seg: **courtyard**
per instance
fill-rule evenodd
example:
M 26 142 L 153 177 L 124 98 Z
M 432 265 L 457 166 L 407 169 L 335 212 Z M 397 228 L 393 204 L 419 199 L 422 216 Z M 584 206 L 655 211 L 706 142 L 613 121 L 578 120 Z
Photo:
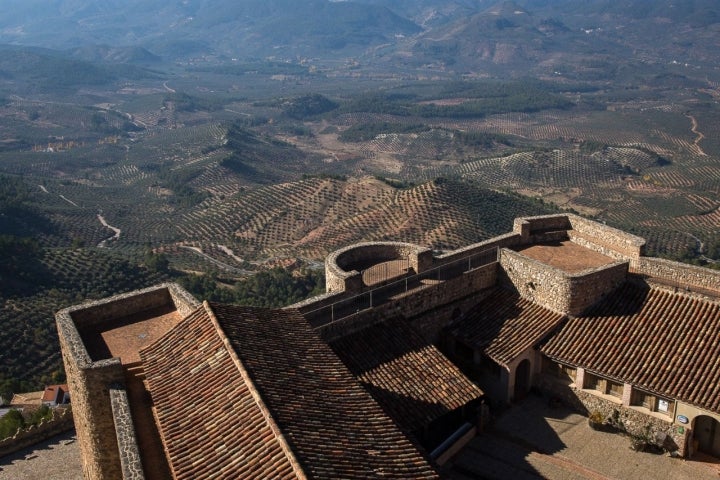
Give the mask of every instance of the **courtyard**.
M 553 480 L 587 479 L 592 480 L 626 480 L 642 478 L 685 480 L 718 480 L 720 476 L 720 460 L 709 457 L 697 457 L 691 460 L 670 457 L 666 454 L 655 454 L 635 451 L 630 448 L 630 439 L 620 434 L 596 431 L 589 428 L 586 417 L 564 406 L 549 406 L 547 398 L 531 394 L 496 417 L 491 427 L 471 441 L 446 467 L 443 475 L 454 480 L 485 479 L 509 479 L 526 480 L 543 478 Z

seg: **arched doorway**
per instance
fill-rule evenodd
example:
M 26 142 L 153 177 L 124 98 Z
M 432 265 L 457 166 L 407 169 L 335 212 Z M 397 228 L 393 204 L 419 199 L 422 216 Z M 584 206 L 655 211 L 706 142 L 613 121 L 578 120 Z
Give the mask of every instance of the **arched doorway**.
M 513 398 L 516 401 L 523 399 L 529 391 L 530 385 L 530 361 L 527 359 L 523 359 L 517 367 L 515 373 L 514 393 Z
M 710 416 L 702 415 L 696 417 L 693 422 L 693 438 L 697 445 L 697 451 L 716 457 L 720 457 L 720 422 Z

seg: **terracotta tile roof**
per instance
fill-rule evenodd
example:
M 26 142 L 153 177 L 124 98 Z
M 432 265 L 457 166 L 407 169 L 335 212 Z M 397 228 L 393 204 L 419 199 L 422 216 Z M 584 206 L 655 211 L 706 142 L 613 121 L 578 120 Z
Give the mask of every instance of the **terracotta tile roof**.
M 253 397 L 205 309 L 201 307 L 155 343 L 141 351 L 146 377 L 156 411 L 161 434 L 175 479 L 216 478 L 272 478 L 287 479 L 296 478 L 291 464 Z
M 542 352 L 555 360 L 586 368 L 590 371 L 713 411 L 720 412 L 720 303 L 659 289 L 653 289 L 628 282 L 613 295 L 582 317 L 572 319 L 542 348 Z
M 404 478 L 423 479 L 439 477 L 422 455 L 356 380 L 329 347 L 309 325 L 297 310 L 273 310 L 212 304 L 212 308 L 234 349 L 309 478 L 327 479 Z
M 141 352 L 151 393 L 174 473 L 179 478 L 374 478 L 438 478 L 436 472 L 352 375 L 297 311 L 206 304 L 157 342 Z
M 482 391 L 465 377 L 439 350 L 419 335 L 405 319 L 395 318 L 369 327 L 332 342 L 331 347 L 350 370 L 363 384 L 388 414 L 406 431 L 413 431 L 423 427 L 433 420 L 483 395 Z
M 69 391 L 67 384 L 61 385 L 55 385 L 47 386 L 43 393 L 42 402 L 53 402 L 57 400 L 62 402 L 65 392 Z
M 450 334 L 459 340 L 482 351 L 499 364 L 506 366 L 522 353 L 540 341 L 560 323 L 565 317 L 525 299 L 510 291 L 498 288 L 492 295 L 469 312 L 450 328 Z

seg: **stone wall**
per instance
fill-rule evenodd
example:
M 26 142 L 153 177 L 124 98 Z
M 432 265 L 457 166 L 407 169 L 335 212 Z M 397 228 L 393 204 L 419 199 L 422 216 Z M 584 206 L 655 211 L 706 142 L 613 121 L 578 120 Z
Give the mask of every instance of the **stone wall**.
M 522 297 L 535 302 L 551 310 L 565 314 L 577 315 L 612 291 L 627 278 L 628 264 L 620 262 L 574 274 L 570 274 L 512 250 L 502 249 L 500 255 L 501 272 L 500 277 L 501 283 L 516 290 Z
M 363 285 L 360 276 L 360 271 L 373 265 L 393 260 L 408 259 L 412 268 L 419 274 L 433 267 L 432 251 L 427 248 L 412 244 L 399 242 L 370 242 L 352 245 L 334 252 L 325 259 L 326 283 L 327 292 L 338 291 L 360 291 Z
M 702 267 L 651 257 L 644 257 L 639 260 L 635 268 L 635 272 L 654 278 L 658 278 L 669 282 L 679 288 L 695 287 L 720 293 L 720 271 Z
M 106 360 L 90 368 L 81 369 L 70 359 L 63 355 L 68 382 L 71 391 L 75 425 L 85 473 L 87 479 L 114 479 L 121 478 L 120 462 L 115 427 L 108 386 L 113 383 L 125 381 L 120 361 L 116 359 Z
M 0 458 L 53 437 L 61 433 L 74 429 L 73 416 L 71 408 L 62 408 L 54 409 L 53 418 L 48 420 L 44 420 L 38 425 L 34 425 L 24 430 L 19 431 L 13 436 L 0 440 Z
M 628 271 L 628 263 L 622 262 L 613 264 L 587 271 L 582 274 L 569 276 L 570 282 L 570 295 L 568 313 L 574 315 L 578 315 L 591 306 L 610 294 L 626 280 Z
M 144 476 L 142 462 L 140 455 L 126 390 L 122 385 L 113 385 L 109 390 L 111 407 L 112 409 L 118 447 L 123 480 L 144 480 Z
M 514 223 L 513 232 L 519 236 L 521 244 L 526 245 L 530 244 L 569 239 L 576 243 L 620 261 L 634 261 L 644 254 L 645 239 L 585 218 L 572 214 L 560 214 L 517 218 Z
M 570 281 L 565 273 L 512 250 L 502 249 L 500 255 L 500 264 L 502 269 L 500 280 L 504 285 L 514 289 L 524 298 L 536 302 L 546 308 L 561 313 L 567 313 L 570 305 Z
M 548 215 L 516 218 L 514 221 L 513 232 L 519 235 L 522 244 L 527 244 L 540 241 L 546 241 L 557 238 L 558 232 L 562 237 L 571 226 L 568 215 L 563 214 L 561 215 Z
M 482 290 L 497 285 L 497 264 L 493 263 L 484 267 L 478 268 L 468 272 L 456 278 L 418 289 L 399 295 L 395 299 L 318 328 L 322 337 L 329 341 L 349 334 L 390 318 L 400 316 L 407 318 L 419 317 L 424 319 L 419 321 L 419 325 L 427 339 L 437 337 L 437 332 L 452 318 L 452 313 L 456 306 L 442 310 L 443 314 L 434 316 L 435 321 L 429 321 L 425 315 L 433 310 L 439 313 L 439 308 L 461 300 Z
M 86 478 L 93 479 L 107 479 L 120 478 L 120 471 L 117 442 L 107 386 L 112 383 L 125 381 L 119 359 L 108 359 L 97 362 L 92 362 L 68 310 L 60 311 L 56 316 L 60 343 L 68 384 L 71 392 L 74 412 L 74 420 Z
M 145 289 L 118 295 L 103 300 L 85 303 L 65 310 L 71 317 L 77 328 L 81 329 L 100 324 L 107 321 L 124 317 L 136 313 L 167 305 L 173 305 L 181 314 L 186 315 L 199 306 L 199 302 L 186 291 L 175 284 L 167 283 Z
M 81 329 L 114 321 L 132 314 L 164 306 L 173 307 L 180 312 L 191 312 L 199 303 L 187 292 L 176 284 L 163 284 L 157 286 L 117 296 L 64 309 L 56 314 L 56 322 L 65 370 L 72 397 L 74 420 L 86 478 L 94 480 L 119 479 L 123 474 L 118 443 L 118 435 L 111 397 L 110 385 L 121 385 L 125 382 L 123 368 L 118 358 L 92 360 L 82 340 Z M 118 425 L 123 424 L 123 418 L 118 418 Z
M 435 265 L 443 265 L 464 258 L 498 248 L 510 248 L 521 245 L 520 236 L 514 233 L 510 233 L 501 235 L 485 241 L 469 245 L 443 254 L 435 257 Z
M 568 233 L 572 241 L 593 250 L 615 259 L 630 261 L 633 266 L 638 258 L 644 255 L 646 241 L 642 238 L 597 222 L 585 219 L 575 215 L 568 215 L 572 228 Z
M 543 374 L 537 374 L 535 378 L 535 385 L 544 391 L 560 399 L 565 404 L 586 415 L 594 411 L 599 411 L 604 418 L 617 418 L 624 428 L 626 432 L 632 435 L 645 436 L 654 439 L 665 435 L 669 437 L 681 456 L 685 454 L 686 434 L 680 434 L 670 418 L 666 420 L 646 414 L 638 410 L 623 405 L 621 401 L 616 402 L 565 384 Z

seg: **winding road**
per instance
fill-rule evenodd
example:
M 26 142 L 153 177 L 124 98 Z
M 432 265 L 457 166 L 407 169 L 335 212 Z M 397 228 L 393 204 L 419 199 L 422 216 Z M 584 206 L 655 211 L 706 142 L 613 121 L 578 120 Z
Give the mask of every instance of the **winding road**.
M 698 123 L 695 117 L 689 114 L 684 115 L 691 120 L 692 124 L 691 131 L 697 136 L 693 143 L 696 148 L 697 153 L 702 156 L 708 156 L 702 149 L 699 144 L 705 137 L 703 133 L 697 131 Z
M 98 213 L 97 217 L 101 224 L 114 232 L 114 235 L 100 242 L 97 246 L 100 248 L 104 248 L 107 242 L 116 240 L 120 239 L 121 231 L 119 228 L 112 226 L 108 224 L 102 214 Z

